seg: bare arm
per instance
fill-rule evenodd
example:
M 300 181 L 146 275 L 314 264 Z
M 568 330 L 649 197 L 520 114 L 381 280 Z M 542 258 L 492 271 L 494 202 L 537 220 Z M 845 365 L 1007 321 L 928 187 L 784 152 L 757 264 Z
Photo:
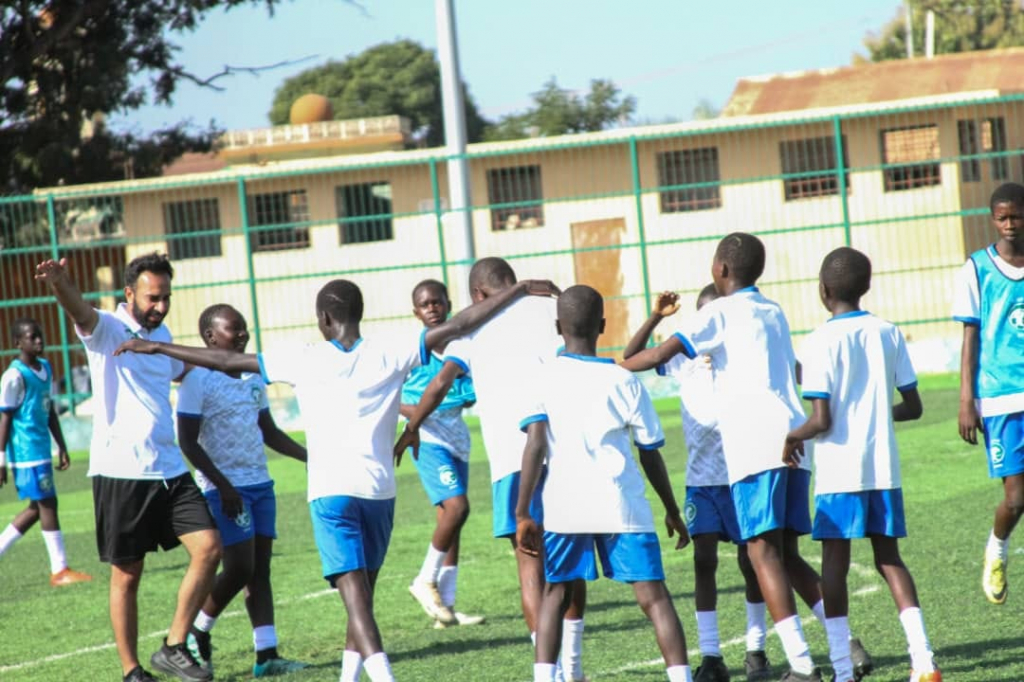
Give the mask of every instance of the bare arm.
M 538 421 L 527 425 L 527 441 L 525 445 L 520 476 L 519 494 L 516 507 L 516 544 L 519 551 L 532 556 L 538 556 L 542 548 L 542 538 L 539 526 L 530 514 L 530 505 L 540 480 L 547 451 L 546 422 Z
M 666 514 L 665 520 L 668 536 L 678 535 L 676 549 L 680 549 L 689 544 L 690 540 L 685 524 L 680 516 L 680 512 L 660 450 L 656 449 L 641 449 L 640 454 L 640 461 L 648 480 L 663 504 Z
M 258 418 L 258 424 L 263 436 L 264 444 L 279 453 L 305 463 L 308 457 L 306 448 L 294 440 L 278 427 L 269 409 L 260 411 Z
M 441 404 L 457 378 L 463 372 L 460 366 L 451 361 L 446 361 L 439 372 L 426 387 L 418 403 L 408 418 L 408 423 L 395 445 L 393 452 L 396 465 L 400 464 L 404 452 L 411 446 L 414 458 L 418 457 L 419 440 L 418 429 L 426 418 Z
M 813 398 L 812 403 L 812 414 L 802 425 L 794 429 L 786 436 L 782 460 L 787 466 L 796 467 L 803 456 L 803 443 L 827 432 L 831 427 L 831 414 L 828 398 Z
M 923 407 L 920 395 L 916 387 L 903 391 L 899 391 L 903 401 L 898 404 L 894 405 L 892 413 L 893 420 L 897 422 L 904 421 L 909 421 L 919 419 L 923 413 Z
M 654 330 L 663 319 L 674 314 L 679 308 L 678 295 L 673 292 L 667 291 L 659 294 L 655 302 L 654 308 L 649 317 L 626 345 L 623 354 L 624 359 L 628 359 L 645 348 Z
M 958 418 L 958 427 L 961 438 L 969 444 L 976 445 L 978 441 L 977 436 L 978 431 L 984 428 L 976 405 L 975 384 L 978 368 L 979 340 L 980 330 L 978 325 L 964 324 L 961 358 L 960 389 L 960 402 Z
M 127 352 L 146 354 L 162 354 L 189 364 L 208 368 L 230 374 L 242 372 L 259 373 L 260 369 L 257 355 L 219 349 L 194 347 L 137 339 L 128 339 L 114 352 L 115 356 Z
M 58 448 L 58 464 L 57 469 L 62 471 L 68 469 L 70 462 L 66 444 L 58 416 L 55 409 L 51 403 L 48 419 L 48 426 L 52 436 Z
M 237 491 L 214 463 L 198 441 L 201 423 L 201 418 L 185 416 L 178 414 L 178 429 L 179 443 L 184 454 L 192 465 L 206 476 L 217 488 L 220 493 L 223 513 L 232 519 L 244 510 L 241 498 Z
M 678 353 L 686 353 L 683 344 L 677 336 L 673 335 L 657 346 L 640 351 L 619 364 L 624 368 L 634 372 L 652 369 L 665 364 Z
M 416 405 L 408 404 L 400 404 L 399 410 L 400 416 L 408 420 L 410 418 L 411 418 L 415 411 Z
M 67 271 L 67 262 L 65 258 L 58 261 L 48 259 L 37 265 L 35 278 L 49 285 L 59 304 L 73 320 L 77 328 L 86 334 L 91 334 L 97 325 L 99 318 L 97 311 L 82 296 L 80 291 L 72 281 Z

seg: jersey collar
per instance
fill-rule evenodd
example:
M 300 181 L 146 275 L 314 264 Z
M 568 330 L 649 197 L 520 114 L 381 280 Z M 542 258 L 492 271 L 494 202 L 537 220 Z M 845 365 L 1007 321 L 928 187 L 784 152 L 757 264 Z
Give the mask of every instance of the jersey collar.
M 576 354 L 572 353 L 562 352 L 560 356 L 561 357 L 569 358 L 589 362 L 593 362 L 605 364 L 609 363 L 613 364 L 615 363 L 614 359 L 601 357 Z
M 759 288 L 755 285 L 751 285 L 737 290 L 733 293 L 750 293 L 759 292 Z
M 828 320 L 830 322 L 842 319 L 858 317 L 868 315 L 868 311 L 860 310 L 854 310 L 834 316 Z
M 335 339 L 331 339 L 330 342 L 331 344 L 344 353 L 350 353 L 360 346 L 362 342 L 362 337 L 356 340 L 356 341 L 351 348 L 346 349 L 339 341 Z

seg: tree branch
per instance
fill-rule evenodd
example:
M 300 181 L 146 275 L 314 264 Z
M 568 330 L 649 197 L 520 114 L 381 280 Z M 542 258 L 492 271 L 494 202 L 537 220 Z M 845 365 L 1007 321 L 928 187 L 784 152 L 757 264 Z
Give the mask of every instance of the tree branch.
M 199 86 L 223 92 L 225 88 L 216 84 L 216 80 L 239 73 L 249 73 L 257 76 L 266 71 L 303 63 L 319 58 L 319 55 L 314 54 L 295 59 L 281 61 L 271 64 L 259 66 L 237 66 L 225 65 L 221 71 L 205 78 L 200 77 L 179 67 L 169 68 L 169 72 L 177 77 L 190 81 Z

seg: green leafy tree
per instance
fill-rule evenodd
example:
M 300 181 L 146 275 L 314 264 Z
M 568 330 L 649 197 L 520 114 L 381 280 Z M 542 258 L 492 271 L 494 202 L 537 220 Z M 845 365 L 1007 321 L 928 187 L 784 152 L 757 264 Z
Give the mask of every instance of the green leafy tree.
M 913 43 L 917 54 L 923 54 L 925 37 L 925 17 L 928 11 L 935 12 L 935 54 L 943 54 L 1011 47 L 1024 45 L 1024 8 L 1019 0 L 916 0 L 911 4 Z M 870 62 L 906 58 L 907 33 L 903 12 L 885 25 L 878 34 L 870 35 L 864 41 Z
M 555 78 L 551 78 L 540 91 L 532 95 L 534 105 L 525 112 L 507 115 L 485 131 L 485 140 L 500 140 L 515 139 L 532 136 L 551 136 L 603 130 L 630 121 L 636 109 L 636 99 L 631 96 L 623 96 L 620 90 L 610 80 L 596 79 L 591 81 L 589 92 L 582 96 L 575 92 L 559 87 Z
M 311 93 L 319 94 L 331 100 L 335 119 L 340 120 L 398 114 L 409 119 L 417 136 L 429 146 L 438 146 L 444 143 L 440 69 L 434 52 L 411 40 L 400 40 L 371 47 L 342 61 L 330 61 L 323 65 L 306 70 L 284 81 L 276 90 L 269 116 L 271 123 L 277 125 L 288 124 L 291 105 L 300 96 Z M 472 142 L 480 139 L 486 123 L 463 85 L 465 94 L 467 138 Z

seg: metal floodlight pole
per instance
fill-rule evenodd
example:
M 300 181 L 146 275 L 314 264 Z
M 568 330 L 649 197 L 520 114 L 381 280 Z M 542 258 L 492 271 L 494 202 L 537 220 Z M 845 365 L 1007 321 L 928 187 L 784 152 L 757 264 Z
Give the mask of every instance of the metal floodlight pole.
M 910 0 L 905 0 L 905 9 L 906 55 L 908 59 L 912 59 L 914 56 L 913 33 L 912 12 Z

